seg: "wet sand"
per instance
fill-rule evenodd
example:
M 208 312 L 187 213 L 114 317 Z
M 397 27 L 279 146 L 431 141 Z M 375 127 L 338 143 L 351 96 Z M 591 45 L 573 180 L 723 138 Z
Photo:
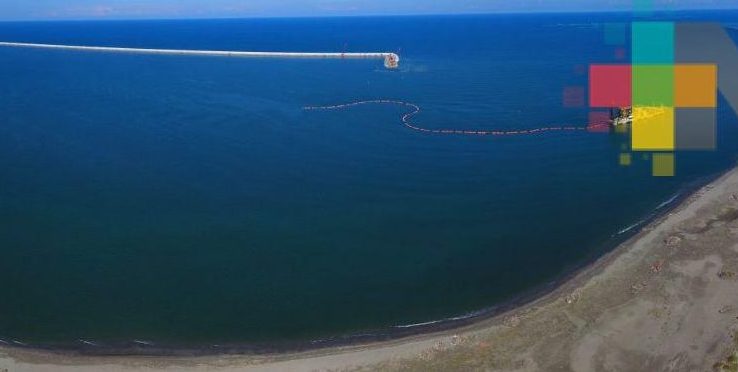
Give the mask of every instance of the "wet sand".
M 557 371 L 706 371 L 729 366 L 738 354 L 738 169 L 734 169 L 689 197 L 671 212 L 643 228 L 641 232 L 564 283 L 555 290 L 524 306 L 462 328 L 373 344 L 330 348 L 300 353 L 193 357 L 85 356 L 56 352 L 0 347 L 0 371 L 257 371 L 374 370 L 450 371 L 455 370 Z

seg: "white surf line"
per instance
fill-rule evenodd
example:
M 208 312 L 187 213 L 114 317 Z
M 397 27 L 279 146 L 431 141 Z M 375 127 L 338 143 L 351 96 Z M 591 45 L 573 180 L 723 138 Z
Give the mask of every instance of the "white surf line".
M 446 319 L 440 319 L 442 320 L 437 320 L 425 322 L 409 324 L 399 325 L 395 325 L 394 328 L 410 328 L 424 326 L 440 323 L 444 321 Z
M 112 47 L 64 45 L 9 42 L 0 42 L 0 47 L 33 48 L 112 53 L 146 54 L 165 55 L 205 56 L 224 57 L 247 58 L 277 58 L 326 59 L 383 59 L 385 67 L 393 69 L 398 67 L 399 59 L 398 54 L 385 52 L 359 53 L 311 52 L 261 52 L 239 51 L 195 50 L 169 49 L 155 49 Z

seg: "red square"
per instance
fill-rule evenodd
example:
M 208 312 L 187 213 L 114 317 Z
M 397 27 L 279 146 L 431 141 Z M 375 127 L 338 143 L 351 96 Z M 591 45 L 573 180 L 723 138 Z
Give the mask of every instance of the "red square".
M 613 107 L 624 107 L 632 105 L 632 69 L 630 65 L 590 65 L 589 85 L 590 107 L 612 108 Z

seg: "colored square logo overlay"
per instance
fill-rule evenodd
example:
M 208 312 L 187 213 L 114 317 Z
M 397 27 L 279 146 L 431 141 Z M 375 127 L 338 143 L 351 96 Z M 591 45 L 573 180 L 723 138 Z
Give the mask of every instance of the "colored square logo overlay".
M 661 106 L 674 107 L 674 66 L 668 65 L 633 65 L 632 84 L 632 102 L 631 106 L 635 107 L 642 106 Z
M 605 108 L 630 106 L 632 102 L 632 69 L 630 65 L 591 65 L 589 79 L 590 107 L 597 108 Z
M 675 27 L 673 22 L 634 22 L 631 29 L 632 41 L 632 61 L 634 65 L 639 64 L 674 64 L 674 44 Z
M 654 153 L 652 160 L 652 172 L 653 176 L 660 177 L 668 177 L 674 175 L 674 153 Z
M 635 106 L 633 109 L 633 118 L 631 128 L 631 149 L 635 151 L 673 151 L 675 148 L 675 138 L 674 109 L 670 107 L 644 106 L 643 107 Z
M 713 65 L 696 64 L 690 65 L 685 64 L 683 65 L 675 65 L 674 70 L 674 102 L 676 107 L 689 108 L 715 108 L 717 105 L 717 66 Z
M 718 66 L 713 63 L 682 63 L 674 59 L 677 42 L 674 22 L 632 22 L 631 27 L 631 64 L 591 64 L 589 70 L 589 105 L 591 109 L 609 109 L 614 132 L 624 132 L 625 126 L 630 128 L 630 150 L 636 152 L 652 152 L 652 176 L 673 176 L 675 171 L 673 151 L 686 150 L 714 150 L 716 146 L 716 115 L 718 83 Z M 605 44 L 612 45 L 620 42 L 621 31 L 611 24 L 604 28 Z M 620 153 L 619 165 L 630 166 L 632 161 L 630 154 Z

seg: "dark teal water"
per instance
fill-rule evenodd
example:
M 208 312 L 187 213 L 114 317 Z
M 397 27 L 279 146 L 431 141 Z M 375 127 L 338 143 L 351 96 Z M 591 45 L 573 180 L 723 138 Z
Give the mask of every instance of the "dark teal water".
M 587 123 L 587 109 L 562 106 L 563 87 L 588 84 L 582 66 L 595 62 L 617 62 L 613 47 L 604 45 L 601 23 L 624 20 L 620 15 L 487 16 L 116 22 L 0 23 L 0 40 L 161 48 L 311 51 L 399 51 L 403 58 L 399 71 L 386 71 L 379 61 L 287 61 L 95 54 L 0 48 L 0 310 L 0 339 L 36 344 L 78 344 L 81 338 L 106 346 L 144 339 L 158 345 L 232 344 L 310 340 L 375 331 L 469 314 L 504 302 L 551 281 L 601 253 L 626 228 L 643 219 L 687 186 L 729 167 L 738 151 L 738 121 L 723 100 L 719 111 L 719 149 L 714 152 L 677 154 L 676 178 L 651 178 L 649 162 L 636 155 L 632 167 L 619 167 L 617 157 L 627 138 L 616 134 L 562 133 L 516 137 L 477 137 L 426 135 L 401 126 L 398 107 L 368 106 L 337 112 L 302 112 L 301 106 L 381 98 L 399 99 L 419 104 L 424 110 L 413 119 L 430 127 L 479 128 L 526 128 L 559 123 Z M 719 15 L 725 22 L 738 22 L 738 12 Z M 716 17 L 709 13 L 683 17 Z

